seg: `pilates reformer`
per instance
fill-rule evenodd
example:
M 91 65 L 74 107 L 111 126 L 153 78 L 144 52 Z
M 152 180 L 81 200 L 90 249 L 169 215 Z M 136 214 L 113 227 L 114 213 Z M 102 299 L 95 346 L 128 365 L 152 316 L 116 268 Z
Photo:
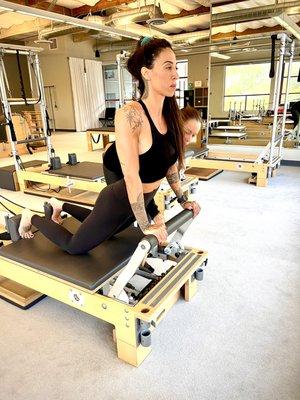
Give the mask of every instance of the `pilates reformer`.
M 210 134 L 210 138 L 225 138 L 227 144 L 231 143 L 231 139 L 239 139 L 239 140 L 243 139 L 243 140 L 247 138 L 247 133 L 245 132 L 234 132 L 227 130 L 222 131 L 224 132 L 213 132 Z
M 151 338 L 153 331 L 182 294 L 185 300 L 189 302 L 196 293 L 198 282 L 203 279 L 203 268 L 207 263 L 207 252 L 197 249 L 184 247 L 181 242 L 182 236 L 192 221 L 192 211 L 184 210 L 166 223 L 168 234 L 174 233 L 173 240 L 162 246 L 158 246 L 156 238 L 151 235 L 143 237 L 142 232 L 137 228 L 131 227 L 103 243 L 85 255 L 71 256 L 46 239 L 40 232 L 36 232 L 34 238 L 30 240 L 19 239 L 17 229 L 20 217 L 16 216 L 6 220 L 14 242 L 0 248 L 0 275 L 19 284 L 53 298 L 114 325 L 113 336 L 117 346 L 117 353 L 119 358 L 135 366 L 139 366 L 151 350 Z M 74 218 L 66 218 L 63 223 L 73 233 L 79 225 Z
M 48 164 L 19 171 L 18 176 L 18 181 L 20 188 L 24 193 L 37 195 L 45 197 L 55 197 L 64 201 L 69 201 L 90 206 L 94 205 L 99 193 L 106 185 L 103 170 L 103 166 L 101 163 L 87 162 L 86 161 L 73 165 L 62 164 L 61 168 L 54 170 L 49 169 Z M 174 206 L 175 195 L 170 188 L 166 180 L 164 180 L 155 197 L 156 204 L 161 212 Z M 184 194 L 188 196 L 195 193 L 198 181 L 197 177 L 193 176 L 186 176 L 181 182 L 181 186 Z
M 88 205 L 94 205 L 96 199 L 99 193 L 106 185 L 103 172 L 103 168 L 101 163 L 83 161 L 74 165 L 66 164 L 61 164 L 59 169 L 50 169 L 46 163 L 41 166 L 18 171 L 18 180 L 20 188 L 24 193 L 37 195 L 47 197 L 55 197 L 64 201 L 70 201 L 81 204 Z

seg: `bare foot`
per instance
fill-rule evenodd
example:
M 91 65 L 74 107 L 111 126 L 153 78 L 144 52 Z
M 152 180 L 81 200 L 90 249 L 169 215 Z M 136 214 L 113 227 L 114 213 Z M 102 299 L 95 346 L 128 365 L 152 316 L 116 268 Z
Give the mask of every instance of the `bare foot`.
M 18 231 L 21 237 L 27 239 L 33 238 L 34 235 L 33 234 L 31 230 L 31 219 L 34 214 L 33 213 L 33 212 L 27 209 L 24 209 L 22 213 L 20 224 Z
M 60 201 L 55 198 L 50 198 L 49 200 L 49 204 L 51 204 L 53 211 L 51 219 L 56 223 L 58 224 L 62 224 L 62 220 L 63 221 L 60 215 L 62 208 L 63 202 Z

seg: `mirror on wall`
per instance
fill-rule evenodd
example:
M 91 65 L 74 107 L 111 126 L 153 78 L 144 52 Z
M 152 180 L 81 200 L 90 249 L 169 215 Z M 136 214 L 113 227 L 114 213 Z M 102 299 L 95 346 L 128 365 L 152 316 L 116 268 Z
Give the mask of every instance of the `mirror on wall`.
M 210 64 L 210 93 L 209 108 L 210 120 L 208 134 L 208 143 L 213 144 L 220 144 L 258 146 L 266 146 L 269 142 L 272 135 L 274 107 L 277 92 L 280 91 L 277 124 L 282 122 L 282 110 L 285 99 L 286 84 L 288 72 L 289 57 L 285 57 L 285 62 L 281 70 L 281 76 L 276 80 L 276 71 L 279 67 L 279 57 L 281 44 L 280 40 L 276 40 L 275 46 L 275 75 L 270 79 L 271 60 L 272 34 L 279 34 L 283 32 L 283 28 L 272 18 L 263 18 L 263 10 L 257 9 L 257 13 L 251 17 L 251 13 L 246 14 L 244 10 L 237 10 L 231 4 L 220 6 L 214 2 L 211 13 L 211 29 Z M 288 103 L 300 100 L 300 85 L 297 81 L 300 67 L 299 51 L 296 51 L 290 70 Z M 291 132 L 295 125 L 289 110 L 285 122 L 285 135 L 282 146 L 289 148 L 298 147 L 295 135 Z M 280 82 L 276 88 L 276 81 Z

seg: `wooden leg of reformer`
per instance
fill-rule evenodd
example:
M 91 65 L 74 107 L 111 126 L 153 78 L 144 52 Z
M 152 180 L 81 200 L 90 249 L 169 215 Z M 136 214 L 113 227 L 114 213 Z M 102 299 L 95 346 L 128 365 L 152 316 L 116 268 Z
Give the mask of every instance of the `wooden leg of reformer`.
M 185 284 L 183 288 L 184 293 L 183 293 L 185 301 L 190 301 L 195 294 L 196 294 L 197 288 L 197 281 L 198 280 L 194 279 L 192 281 L 191 276 L 188 281 Z
M 19 187 L 20 191 L 24 192 L 27 186 L 24 179 L 23 178 L 20 174 L 17 173 L 19 172 L 16 173 Z
M 104 150 L 109 143 L 109 135 L 106 135 L 102 134 L 103 144 L 103 145 Z
M 266 187 L 268 182 L 267 177 L 268 176 L 264 173 L 259 173 L 258 171 L 256 179 L 256 186 L 261 187 Z
M 92 138 L 92 134 L 91 132 L 87 132 L 86 134 L 87 142 L 88 151 L 93 151 Z
M 128 322 L 125 326 L 116 326 L 113 332 L 113 338 L 116 343 L 117 347 L 117 353 L 119 358 L 124 361 L 136 367 L 140 365 L 148 355 L 151 351 L 151 346 L 147 347 L 142 346 L 139 342 L 138 334 L 137 333 L 135 323 L 131 326 Z

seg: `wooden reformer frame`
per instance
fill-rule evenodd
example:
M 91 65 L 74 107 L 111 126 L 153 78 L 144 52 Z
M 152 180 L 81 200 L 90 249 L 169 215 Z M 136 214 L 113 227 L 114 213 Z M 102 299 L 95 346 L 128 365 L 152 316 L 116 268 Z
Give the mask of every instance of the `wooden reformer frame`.
M 160 278 L 151 289 L 143 295 L 141 299 L 133 305 L 109 296 L 105 290 L 112 277 L 111 276 L 104 282 L 90 290 L 85 287 L 79 286 L 67 280 L 28 265 L 28 261 L 23 263 L 5 255 L 5 251 L 0 252 L 0 276 L 22 286 L 25 290 L 29 288 L 41 294 L 46 295 L 114 325 L 113 338 L 116 343 L 118 357 L 131 365 L 139 366 L 151 351 L 151 334 L 182 294 L 186 301 L 190 301 L 196 292 L 198 284 L 203 278 L 203 268 L 207 263 L 207 252 L 198 249 L 186 247 L 181 254 L 176 265 Z M 115 275 L 119 275 L 123 270 L 119 270 Z
M 84 205 L 93 206 L 99 193 L 103 190 L 106 185 L 104 178 L 102 177 L 95 181 L 73 177 L 59 176 L 59 170 L 57 171 L 57 175 L 46 173 L 47 165 L 43 165 L 45 166 L 29 168 L 25 171 L 21 170 L 17 171 L 17 177 L 20 189 L 23 193 L 33 194 L 45 197 L 51 197 L 53 196 L 61 200 L 70 201 Z M 158 205 L 159 210 L 163 211 L 172 207 L 175 196 L 169 186 L 164 184 L 162 188 L 158 190 L 155 199 Z M 198 181 L 197 177 L 186 177 L 186 179 L 181 182 L 183 193 L 188 196 L 195 192 Z M 65 188 L 58 193 L 45 191 L 45 192 L 30 187 L 31 183 L 30 182 Z

